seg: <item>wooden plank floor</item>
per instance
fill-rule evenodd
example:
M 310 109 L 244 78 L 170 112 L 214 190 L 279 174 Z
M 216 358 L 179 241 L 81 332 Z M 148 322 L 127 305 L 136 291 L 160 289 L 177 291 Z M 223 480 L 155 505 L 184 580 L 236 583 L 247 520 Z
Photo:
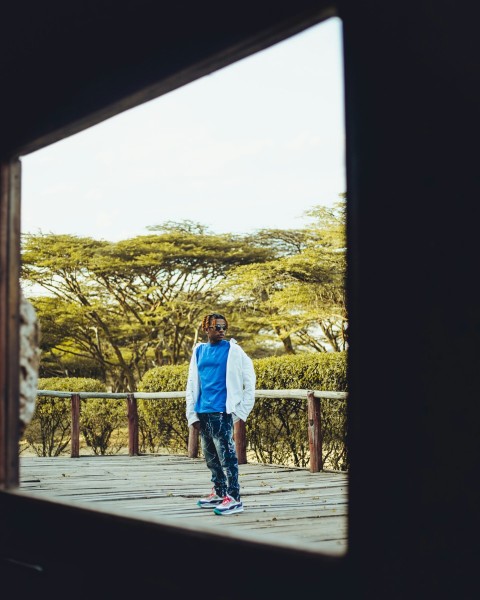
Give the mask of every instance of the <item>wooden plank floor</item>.
M 255 464 L 240 465 L 240 480 L 245 511 L 236 515 L 217 516 L 210 510 L 197 508 L 196 500 L 210 491 L 210 475 L 203 458 L 193 459 L 184 456 L 152 455 L 133 457 L 116 455 L 107 457 L 85 456 L 75 459 L 67 457 L 44 458 L 20 456 L 20 492 L 58 501 L 150 521 L 154 521 L 192 529 L 208 531 L 230 537 L 237 537 L 310 551 L 339 555 L 347 550 L 348 479 L 345 473 L 329 472 L 312 474 L 308 470 L 278 466 Z

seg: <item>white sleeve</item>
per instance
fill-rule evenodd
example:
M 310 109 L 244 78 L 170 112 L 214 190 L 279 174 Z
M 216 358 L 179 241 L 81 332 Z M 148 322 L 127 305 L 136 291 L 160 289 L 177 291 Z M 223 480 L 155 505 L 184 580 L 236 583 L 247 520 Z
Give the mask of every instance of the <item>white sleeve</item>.
M 186 390 L 186 416 L 189 426 L 199 420 L 194 408 L 196 400 L 195 393 L 195 379 L 198 378 L 198 372 L 196 358 L 196 348 L 195 346 L 191 359 L 189 367 Z
M 242 350 L 241 354 L 242 356 L 243 391 L 243 399 L 242 406 L 245 418 L 247 418 L 254 406 L 255 400 L 255 392 L 256 376 L 252 359 Z

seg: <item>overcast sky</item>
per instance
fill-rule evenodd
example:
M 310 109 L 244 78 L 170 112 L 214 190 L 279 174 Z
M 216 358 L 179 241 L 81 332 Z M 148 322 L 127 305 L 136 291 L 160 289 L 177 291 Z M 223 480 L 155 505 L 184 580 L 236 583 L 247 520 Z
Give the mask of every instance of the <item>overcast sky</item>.
M 87 130 L 22 158 L 22 232 L 65 233 L 115 241 L 149 233 L 146 226 L 187 219 L 201 223 L 217 233 L 227 232 L 246 233 L 262 228 L 291 228 L 306 225 L 305 211 L 317 205 L 332 205 L 345 190 L 343 74 L 340 19 L 333 18 L 283 42 L 152 101 L 123 113 Z

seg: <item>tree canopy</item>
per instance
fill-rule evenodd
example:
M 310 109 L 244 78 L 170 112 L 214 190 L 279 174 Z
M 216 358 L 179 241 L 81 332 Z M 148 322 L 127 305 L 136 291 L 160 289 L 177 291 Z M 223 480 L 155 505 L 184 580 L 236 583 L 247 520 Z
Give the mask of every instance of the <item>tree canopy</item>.
M 232 325 L 230 332 L 253 357 L 305 351 L 337 351 L 345 349 L 347 319 L 344 298 L 345 254 L 344 198 L 334 209 L 318 207 L 310 212 L 312 226 L 295 230 L 261 230 L 252 235 L 214 234 L 202 225 L 190 221 L 170 222 L 149 228 L 150 234 L 116 242 L 69 235 L 27 234 L 22 238 L 22 286 L 38 312 L 42 333 L 41 376 L 99 376 L 115 391 L 133 390 L 145 372 L 154 366 L 183 363 L 189 360 L 193 345 L 200 335 L 199 324 L 203 315 L 212 310 L 225 310 Z

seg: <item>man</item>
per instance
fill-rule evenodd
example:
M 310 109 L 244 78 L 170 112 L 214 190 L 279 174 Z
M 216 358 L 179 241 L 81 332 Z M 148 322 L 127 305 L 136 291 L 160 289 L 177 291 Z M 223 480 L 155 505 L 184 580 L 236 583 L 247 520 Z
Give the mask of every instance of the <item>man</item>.
M 197 504 L 202 508 L 213 508 L 216 515 L 227 515 L 242 512 L 244 508 L 240 496 L 240 489 L 238 477 L 238 462 L 233 436 L 233 424 L 239 419 L 245 422 L 254 405 L 256 377 L 252 361 L 232 337 L 228 342 L 225 338 L 228 323 L 225 317 L 218 313 L 210 313 L 202 320 L 202 328 L 209 342 L 197 344 L 194 348 L 190 364 L 186 393 L 186 415 L 188 423 L 200 431 L 203 452 L 207 465 L 211 472 L 213 487 L 210 495 L 199 500 Z

